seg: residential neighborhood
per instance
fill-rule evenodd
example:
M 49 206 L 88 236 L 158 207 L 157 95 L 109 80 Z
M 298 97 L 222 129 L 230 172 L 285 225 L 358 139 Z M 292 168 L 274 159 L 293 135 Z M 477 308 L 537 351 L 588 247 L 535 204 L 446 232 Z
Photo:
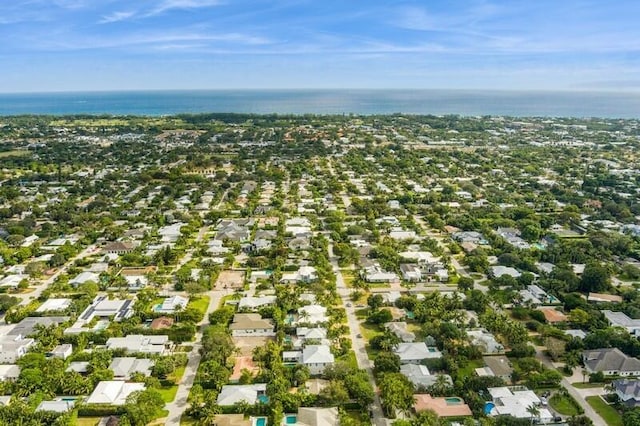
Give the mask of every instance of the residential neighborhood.
M 224 114 L 184 115 L 163 117 L 19 116 L 0 119 L 0 424 L 51 425 L 264 425 L 526 426 L 544 424 L 575 426 L 639 426 L 640 420 L 640 122 L 636 120 L 388 115 L 384 116 L 296 116 Z

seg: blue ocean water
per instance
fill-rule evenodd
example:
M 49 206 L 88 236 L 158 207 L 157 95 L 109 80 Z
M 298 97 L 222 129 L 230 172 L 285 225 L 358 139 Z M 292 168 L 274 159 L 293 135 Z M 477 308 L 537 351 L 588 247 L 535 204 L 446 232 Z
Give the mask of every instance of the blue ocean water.
M 469 116 L 486 115 L 570 117 L 640 118 L 640 93 L 576 92 L 459 91 L 455 90 L 202 90 L 195 91 L 72 92 L 62 93 L 0 94 L 0 115 L 41 114 L 89 114 L 144 115 L 155 116 L 182 113 L 223 112 L 247 113 L 314 114 L 385 114 L 396 113 L 419 114 L 457 114 Z

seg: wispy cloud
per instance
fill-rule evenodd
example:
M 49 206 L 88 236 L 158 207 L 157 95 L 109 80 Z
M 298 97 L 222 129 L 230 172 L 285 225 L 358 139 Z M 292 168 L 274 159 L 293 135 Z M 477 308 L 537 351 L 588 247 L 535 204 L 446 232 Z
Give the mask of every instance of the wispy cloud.
M 105 16 L 98 22 L 101 24 L 111 23 L 123 21 L 133 17 L 137 14 L 132 11 L 121 11 L 119 12 L 115 12 L 111 14 Z
M 171 10 L 177 9 L 181 9 L 186 10 L 203 8 L 217 6 L 223 3 L 221 0 L 164 0 L 157 6 L 151 10 L 148 14 L 149 16 L 161 14 Z

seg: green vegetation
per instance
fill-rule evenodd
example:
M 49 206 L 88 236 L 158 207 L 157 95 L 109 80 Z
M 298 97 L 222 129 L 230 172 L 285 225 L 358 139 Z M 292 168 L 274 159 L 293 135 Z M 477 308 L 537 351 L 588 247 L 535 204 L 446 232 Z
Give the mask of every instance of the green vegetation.
M 571 396 L 567 394 L 562 392 L 558 392 L 553 395 L 549 400 L 549 405 L 556 411 L 562 415 L 569 416 L 575 416 L 580 415 L 582 411 L 575 401 Z
M 585 399 L 591 406 L 604 420 L 608 426 L 623 426 L 622 419 L 621 415 L 615 408 L 608 404 L 599 396 L 590 396 Z

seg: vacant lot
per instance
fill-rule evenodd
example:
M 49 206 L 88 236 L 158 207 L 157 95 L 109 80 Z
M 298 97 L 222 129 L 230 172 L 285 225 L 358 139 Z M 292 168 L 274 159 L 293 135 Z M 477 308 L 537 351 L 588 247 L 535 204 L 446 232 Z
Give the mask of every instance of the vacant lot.
M 239 356 L 251 356 L 254 348 L 259 347 L 265 346 L 267 341 L 275 339 L 272 337 L 232 337 L 233 340 L 236 347 L 239 351 Z
M 216 285 L 216 289 L 220 290 L 227 288 L 235 288 L 233 289 L 243 288 L 244 282 L 244 271 L 239 271 L 225 270 L 220 273 L 217 280 Z

